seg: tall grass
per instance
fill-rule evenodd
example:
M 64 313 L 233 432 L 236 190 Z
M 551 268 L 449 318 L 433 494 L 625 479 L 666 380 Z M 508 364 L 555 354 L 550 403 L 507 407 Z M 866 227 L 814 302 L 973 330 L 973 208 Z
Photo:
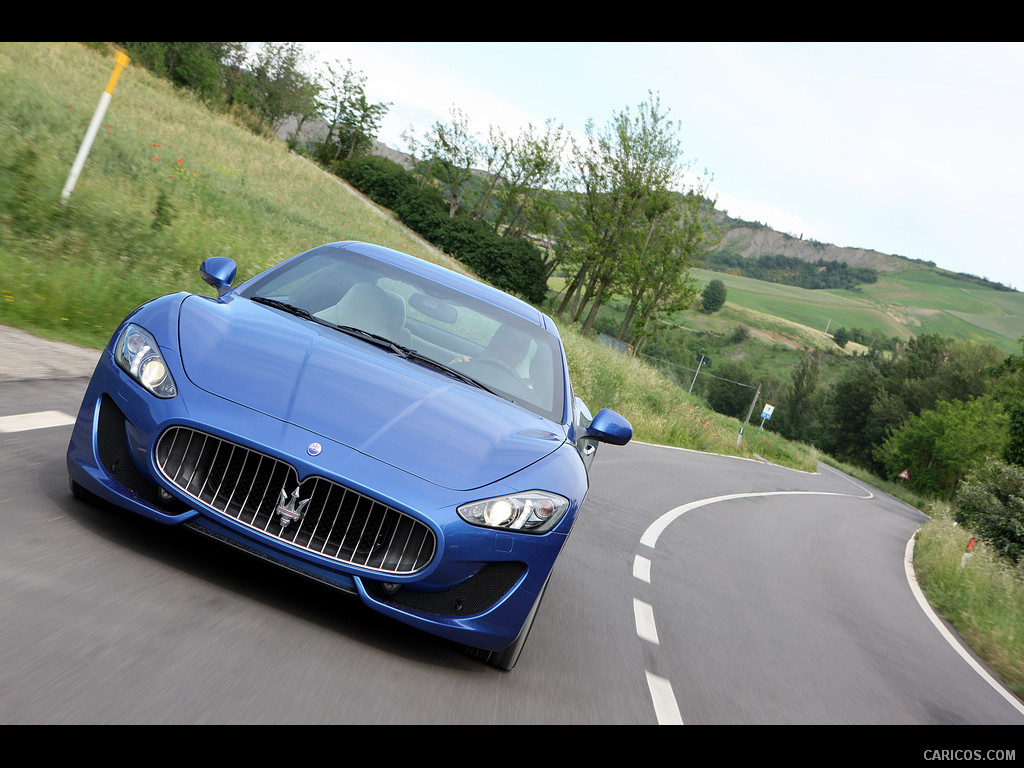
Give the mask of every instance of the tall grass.
M 0 199 L 0 322 L 99 347 L 127 311 L 149 298 L 175 290 L 206 291 L 195 269 L 208 256 L 229 256 L 237 261 L 242 279 L 308 247 L 345 238 L 377 242 L 439 261 L 445 259 L 347 187 L 322 173 L 307 161 L 284 150 L 280 141 L 256 136 L 140 69 L 131 67 L 122 75 L 80 180 L 66 205 L 59 202 L 59 194 L 112 67 L 110 57 L 76 43 L 0 43 Z
M 611 407 L 631 420 L 637 438 L 649 442 L 717 453 L 763 459 L 807 471 L 815 471 L 819 454 L 807 445 L 792 442 L 770 432 L 757 433 L 756 427 L 747 426 L 739 443 L 740 421 L 709 410 L 699 398 L 687 394 L 665 375 L 639 358 L 621 353 L 582 335 L 570 326 L 561 331 L 576 391 L 591 407 Z
M 1024 576 L 1021 566 L 1015 569 L 983 543 L 977 544 L 968 558 L 964 558 L 972 534 L 954 523 L 946 510 L 935 515 L 935 519 L 920 530 L 915 545 L 914 564 L 916 575 L 931 605 L 946 618 L 967 642 L 1018 696 L 1024 697 Z

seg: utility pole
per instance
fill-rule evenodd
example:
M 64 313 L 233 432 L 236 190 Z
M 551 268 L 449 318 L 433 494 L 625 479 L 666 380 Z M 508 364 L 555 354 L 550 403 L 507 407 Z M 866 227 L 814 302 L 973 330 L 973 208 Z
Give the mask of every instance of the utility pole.
M 761 385 L 759 384 L 758 386 L 744 422 L 740 429 L 736 443 L 736 447 L 739 447 L 741 443 L 745 426 L 748 424 L 752 414 L 760 395 Z
M 697 358 L 698 366 L 693 379 L 690 386 L 688 394 L 692 394 L 692 390 L 700 371 L 701 366 L 706 364 L 707 365 L 711 365 L 711 360 L 702 354 L 698 354 Z

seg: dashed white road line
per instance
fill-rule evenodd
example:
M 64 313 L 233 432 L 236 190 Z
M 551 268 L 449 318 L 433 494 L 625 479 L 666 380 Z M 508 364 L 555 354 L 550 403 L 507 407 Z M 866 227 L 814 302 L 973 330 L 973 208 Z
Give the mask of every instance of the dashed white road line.
M 807 491 L 769 491 L 731 494 L 697 500 L 664 513 L 648 527 L 641 538 L 641 543 L 654 550 L 660 536 L 670 524 L 687 512 L 707 505 L 730 500 L 765 497 L 782 495 L 853 496 L 847 493 Z M 659 724 L 683 724 L 670 681 L 646 671 L 648 685 Z M 634 597 L 633 602 L 636 630 L 639 637 L 659 646 L 652 605 Z M 636 554 L 633 565 L 633 577 L 650 584 L 650 559 Z M 858 497 L 869 499 L 874 495 L 867 489 L 857 486 L 866 494 Z
M 683 723 L 671 685 L 669 681 L 650 672 L 646 672 L 646 677 L 659 725 L 682 725 Z
M 645 640 L 658 646 L 659 641 L 654 620 L 653 609 L 650 604 L 634 598 L 633 603 L 636 628 L 638 636 Z
M 650 584 L 650 569 L 651 563 L 649 559 L 639 555 L 636 555 L 634 560 L 633 571 L 633 576 L 639 580 Z
M 0 417 L 0 433 L 9 433 L 34 430 L 73 424 L 75 418 L 59 411 L 50 410 Z

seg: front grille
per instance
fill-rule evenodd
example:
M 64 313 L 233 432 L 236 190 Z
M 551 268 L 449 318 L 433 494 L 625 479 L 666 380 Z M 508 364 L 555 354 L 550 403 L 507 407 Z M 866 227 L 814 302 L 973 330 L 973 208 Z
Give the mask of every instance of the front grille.
M 165 478 L 188 496 L 264 534 L 337 561 L 383 573 L 409 575 L 427 566 L 434 555 L 436 540 L 432 530 L 410 516 L 333 481 L 319 477 L 309 477 L 300 484 L 294 467 L 278 459 L 188 427 L 172 427 L 162 434 L 156 448 L 156 464 Z

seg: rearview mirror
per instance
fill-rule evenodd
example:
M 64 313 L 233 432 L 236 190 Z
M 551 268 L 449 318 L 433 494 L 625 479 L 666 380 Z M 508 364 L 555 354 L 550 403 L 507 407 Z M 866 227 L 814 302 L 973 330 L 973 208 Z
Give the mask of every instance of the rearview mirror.
M 458 315 L 456 308 L 437 298 L 432 297 L 422 293 L 413 293 L 409 299 L 409 305 L 424 315 L 443 323 L 452 324 L 456 322 Z

